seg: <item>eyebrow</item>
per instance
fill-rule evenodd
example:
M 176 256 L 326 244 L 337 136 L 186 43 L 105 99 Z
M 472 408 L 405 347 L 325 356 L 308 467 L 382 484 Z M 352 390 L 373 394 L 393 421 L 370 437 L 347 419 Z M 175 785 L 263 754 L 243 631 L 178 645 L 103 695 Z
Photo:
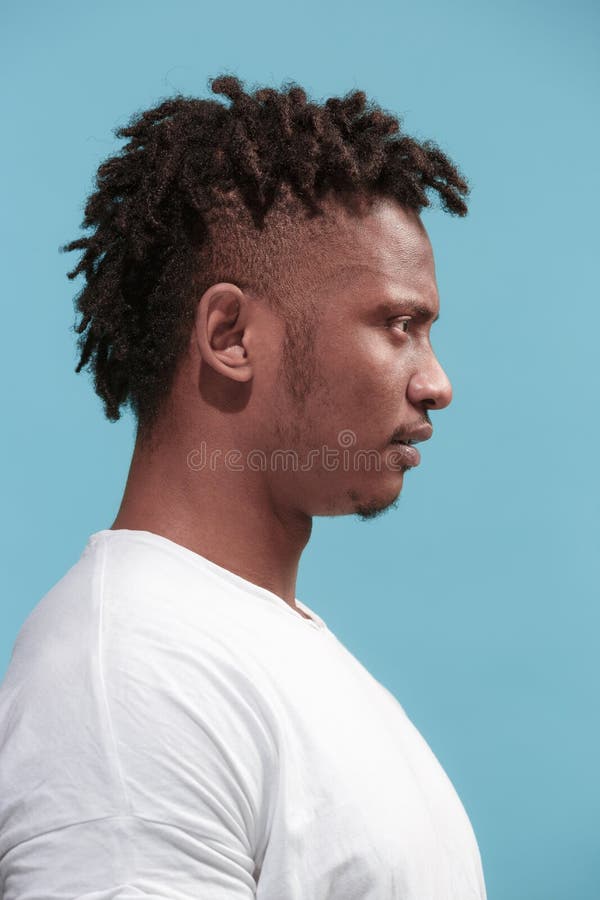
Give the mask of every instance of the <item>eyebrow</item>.
M 383 314 L 392 314 L 401 306 L 411 312 L 417 317 L 425 321 L 429 320 L 433 323 L 437 322 L 440 318 L 439 312 L 434 316 L 432 316 L 432 310 L 417 300 L 410 298 L 399 297 L 394 300 L 388 300 L 381 303 L 376 307 L 376 313 Z
M 399 297 L 394 300 L 385 301 L 375 308 L 375 314 L 392 314 L 400 304 L 405 307 L 417 317 L 424 321 L 437 322 L 440 318 L 439 311 L 433 318 L 431 309 L 416 299 L 407 297 Z M 349 276 L 364 273 L 377 274 L 376 270 L 365 264 L 356 263 L 352 264 L 340 264 L 330 276 L 327 283 L 339 285 L 347 280 Z

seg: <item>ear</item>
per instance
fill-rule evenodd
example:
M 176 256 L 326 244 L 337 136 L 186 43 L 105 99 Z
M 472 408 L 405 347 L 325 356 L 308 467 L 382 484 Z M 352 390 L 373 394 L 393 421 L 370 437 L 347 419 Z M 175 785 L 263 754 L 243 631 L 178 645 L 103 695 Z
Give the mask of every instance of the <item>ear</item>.
M 216 371 L 229 378 L 241 382 L 249 381 L 254 376 L 244 341 L 248 318 L 250 298 L 236 285 L 229 283 L 218 283 L 207 289 L 198 303 L 194 327 L 195 337 L 202 359 Z

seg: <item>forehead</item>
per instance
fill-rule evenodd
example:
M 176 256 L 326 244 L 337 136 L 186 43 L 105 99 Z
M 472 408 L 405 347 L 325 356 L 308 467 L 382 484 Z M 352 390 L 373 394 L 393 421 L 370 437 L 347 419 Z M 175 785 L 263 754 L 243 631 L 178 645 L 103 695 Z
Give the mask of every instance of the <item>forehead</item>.
M 370 210 L 358 216 L 342 211 L 337 232 L 327 255 L 327 264 L 323 283 L 328 292 L 343 292 L 347 301 L 354 295 L 358 304 L 385 293 L 394 296 L 406 296 L 430 303 L 433 312 L 437 311 L 438 301 L 433 252 L 427 232 L 416 212 L 403 208 L 396 201 L 382 199 L 375 202 Z

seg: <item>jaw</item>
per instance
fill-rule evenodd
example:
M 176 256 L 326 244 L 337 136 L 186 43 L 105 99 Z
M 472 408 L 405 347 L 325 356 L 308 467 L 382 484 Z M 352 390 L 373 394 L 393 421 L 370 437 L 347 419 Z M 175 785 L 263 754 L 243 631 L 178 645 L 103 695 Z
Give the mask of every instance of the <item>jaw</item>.
M 395 474 L 394 485 L 389 485 L 387 489 L 371 490 L 372 491 L 350 489 L 346 492 L 352 506 L 352 513 L 357 515 L 363 520 L 373 519 L 389 510 L 397 507 L 403 483 L 404 470 Z
M 386 512 L 397 507 L 399 497 L 384 506 L 374 502 L 366 505 L 358 505 L 355 509 L 355 514 L 363 521 L 369 521 L 384 514 Z

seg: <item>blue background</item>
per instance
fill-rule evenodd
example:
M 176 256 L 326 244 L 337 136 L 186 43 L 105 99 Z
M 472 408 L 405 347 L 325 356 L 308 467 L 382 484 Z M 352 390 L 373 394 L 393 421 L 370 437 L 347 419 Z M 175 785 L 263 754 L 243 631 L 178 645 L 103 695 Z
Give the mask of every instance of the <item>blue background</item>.
M 598 653 L 598 333 L 600 318 L 597 273 L 599 11 L 592 2 L 397 2 L 280 4 L 172 2 L 12 2 L 3 4 L 1 51 L 4 136 L 1 145 L 4 322 L 2 347 L 4 515 L 2 525 L 4 599 L 1 610 L 0 675 L 5 669 L 17 631 L 34 604 L 78 557 L 89 534 L 113 523 L 134 443 L 132 418 L 108 424 L 86 374 L 75 376 L 74 285 L 65 278 L 79 254 L 59 254 L 58 247 L 77 236 L 97 164 L 118 146 L 111 129 L 175 91 L 208 96 L 207 79 L 227 69 L 251 86 L 297 80 L 318 100 L 359 87 L 401 117 L 408 133 L 439 142 L 472 182 L 471 214 L 462 221 L 436 209 L 423 213 L 436 253 L 442 316 L 433 333 L 436 350 L 454 385 L 451 408 L 433 416 L 436 433 L 418 469 L 408 474 L 398 508 L 370 523 L 351 518 L 318 519 L 303 561 L 297 595 L 316 610 L 376 677 L 394 692 L 444 765 L 469 812 L 480 845 L 490 900 L 596 900 L 600 897 Z

